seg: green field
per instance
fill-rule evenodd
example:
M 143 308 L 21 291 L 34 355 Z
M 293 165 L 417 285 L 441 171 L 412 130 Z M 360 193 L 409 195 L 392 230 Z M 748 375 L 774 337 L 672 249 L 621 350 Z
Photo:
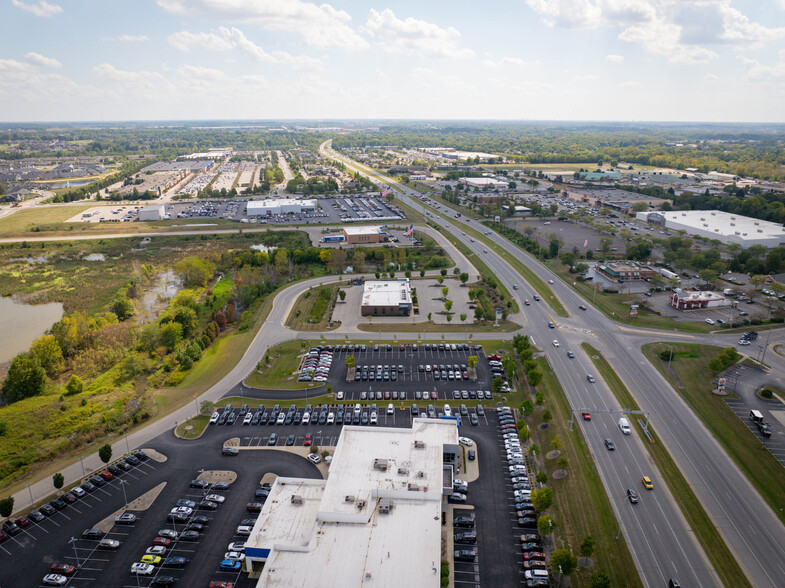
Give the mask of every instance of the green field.
M 708 367 L 708 362 L 722 350 L 718 347 L 680 343 L 657 343 L 643 345 L 643 352 L 649 360 L 668 380 L 738 466 L 780 519 L 785 523 L 785 515 L 781 508 L 785 501 L 785 469 L 771 453 L 765 449 L 758 438 L 726 403 L 724 399 L 711 393 L 712 383 L 717 374 Z M 672 347 L 675 356 L 671 362 L 671 368 L 675 374 L 675 378 L 668 372 L 657 354 Z
M 261 369 L 253 371 L 245 380 L 246 385 L 253 388 L 290 390 L 307 389 L 320 386 L 305 382 L 298 382 L 296 371 L 300 364 L 301 355 L 307 351 L 310 345 L 308 341 L 302 340 L 293 340 L 281 344 L 269 349 L 266 355 L 269 359 L 269 364 L 263 359 L 260 363 Z
M 650 423 L 648 429 L 654 439 L 654 443 L 650 443 L 640 428 L 633 424 L 632 429 L 636 431 L 657 467 L 663 476 L 663 480 L 654 480 L 655 483 L 667 484 L 690 527 L 694 533 L 724 586 L 750 586 L 749 582 L 711 519 L 663 444 L 658 442 L 656 432 Z M 581 345 L 591 358 L 600 374 L 614 394 L 621 407 L 628 409 L 641 410 L 629 391 L 601 353 L 586 342 Z

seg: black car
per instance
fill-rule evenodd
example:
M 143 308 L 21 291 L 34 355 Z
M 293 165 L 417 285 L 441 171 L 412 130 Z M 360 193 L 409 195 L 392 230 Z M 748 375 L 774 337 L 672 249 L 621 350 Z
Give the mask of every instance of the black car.
M 147 460 L 148 456 L 142 451 L 136 451 L 133 455 L 141 461 L 143 461 Z
M 204 531 L 204 526 L 201 524 L 192 522 L 186 525 L 183 530 L 186 531 L 196 531 L 200 533 Z
M 49 504 L 43 504 L 39 509 L 40 512 L 47 516 L 51 516 L 55 514 L 57 512 L 55 508 Z
M 85 539 L 99 540 L 103 538 L 105 534 L 102 530 L 95 528 L 85 530 L 82 534 L 82 538 Z
M 17 524 L 10 520 L 5 520 L 2 525 L 2 530 L 10 536 L 18 535 L 22 530 Z
M 38 523 L 42 521 L 46 518 L 42 513 L 37 510 L 35 510 L 28 513 L 27 518 L 34 522 Z
M 186 523 L 188 520 L 188 516 L 182 513 L 169 513 L 167 516 L 167 520 L 170 521 L 180 523 Z
M 140 460 L 134 455 L 130 455 L 126 457 L 125 461 L 133 466 L 136 466 L 140 464 Z
M 212 501 L 205 500 L 200 502 L 197 506 L 198 509 L 205 510 L 215 510 L 218 508 L 218 504 Z
M 193 517 L 193 518 L 191 522 L 197 524 L 206 525 L 209 523 L 209 519 L 205 516 L 201 515 Z
M 634 504 L 638 503 L 638 497 L 637 493 L 633 490 L 631 489 L 627 489 L 626 491 L 626 495 L 630 503 Z
M 463 561 L 474 562 L 476 558 L 477 554 L 477 550 L 473 548 L 474 549 L 467 549 L 455 550 L 454 555 L 455 561 Z
M 93 485 L 97 487 L 101 487 L 107 483 L 104 479 L 97 475 L 92 475 L 89 480 Z
M 465 544 L 476 544 L 477 540 L 477 535 L 476 531 L 466 531 L 464 532 L 456 533 L 454 536 L 454 543 Z
M 185 541 L 198 541 L 200 537 L 200 533 L 196 531 L 192 530 L 188 530 L 183 532 L 180 536 L 180 540 Z
M 49 504 L 57 510 L 61 510 L 65 508 L 67 505 L 65 501 L 59 498 L 52 500 Z
M 97 489 L 95 485 L 88 481 L 86 481 L 82 483 L 80 487 L 87 492 L 90 493 L 94 492 Z
M 193 488 L 205 489 L 209 487 L 209 483 L 205 481 L 201 480 L 192 480 L 189 485 L 192 489 Z
M 265 488 L 255 489 L 255 498 L 261 500 L 265 500 L 268 498 L 270 490 Z
M 608 439 L 605 439 L 604 442 L 606 449 L 610 451 L 615 450 L 615 445 L 612 440 Z
M 176 580 L 173 576 L 168 576 L 157 576 L 150 585 L 153 586 L 170 586 L 174 584 Z
M 122 472 L 122 470 L 116 465 L 109 465 L 108 470 L 115 476 L 119 476 Z
M 462 515 L 454 518 L 453 521 L 453 527 L 474 528 L 475 526 L 475 520 L 473 516 Z
M 212 491 L 225 491 L 229 489 L 230 484 L 226 482 L 218 482 L 220 483 L 215 483 L 211 488 Z

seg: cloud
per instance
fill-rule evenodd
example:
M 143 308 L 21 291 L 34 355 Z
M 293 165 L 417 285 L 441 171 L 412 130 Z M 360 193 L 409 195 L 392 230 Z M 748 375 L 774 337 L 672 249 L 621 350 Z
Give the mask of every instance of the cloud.
M 361 30 L 379 40 L 380 47 L 391 53 L 401 53 L 417 55 L 421 57 L 430 57 L 456 59 L 470 58 L 474 57 L 474 53 L 471 49 L 459 47 L 460 33 L 453 27 L 442 28 L 435 24 L 409 17 L 404 20 L 399 20 L 389 8 L 380 12 L 370 9 L 368 20 Z
M 616 63 L 620 63 L 624 61 L 624 56 L 612 54 L 610 54 L 605 57 L 605 60 L 611 62 Z
M 185 31 L 178 32 L 169 36 L 168 41 L 174 47 L 182 51 L 190 51 L 193 47 L 216 51 L 223 51 L 238 50 L 257 62 L 285 65 L 296 68 L 319 68 L 322 64 L 320 60 L 305 56 L 295 56 L 283 51 L 268 52 L 247 38 L 241 30 L 235 27 L 228 28 L 220 27 L 217 33 L 193 33 Z
M 108 63 L 103 63 L 93 68 L 93 71 L 100 77 L 137 94 L 144 94 L 150 92 L 159 92 L 162 87 L 170 86 L 170 81 L 161 74 L 157 72 L 141 71 L 131 71 L 121 70 Z
M 25 55 L 25 59 L 32 64 L 43 67 L 50 68 L 60 68 L 63 66 L 57 59 L 46 57 L 37 53 L 30 52 Z
M 147 36 L 143 35 L 136 35 L 122 34 L 114 39 L 120 42 L 144 42 L 149 40 Z
M 774 80 L 778 80 L 785 77 L 785 50 L 778 51 L 778 61 L 772 65 L 765 65 L 756 60 L 741 56 L 736 58 L 746 67 L 745 78 L 749 80 L 766 82 Z
M 78 93 L 79 87 L 76 83 L 62 75 L 47 72 L 34 63 L 22 62 L 11 59 L 0 59 L 0 78 L 2 82 L 0 86 L 0 104 L 5 112 L 10 112 L 10 104 L 6 104 L 6 100 L 10 101 L 17 108 L 24 104 L 37 104 L 43 101 L 61 101 L 65 97 Z
M 642 86 L 641 82 L 629 80 L 631 81 L 626 81 L 618 83 L 617 86 L 623 88 L 637 88 L 642 87 Z
M 586 74 L 584 75 L 576 75 L 575 74 L 574 79 L 578 81 L 591 81 L 598 80 L 599 76 L 591 74 Z
M 329 4 L 318 5 L 300 0 L 187 0 L 158 0 L 158 5 L 170 13 L 185 17 L 196 17 L 213 22 L 220 21 L 234 24 L 243 23 L 258 25 L 268 30 L 293 32 L 301 35 L 309 46 L 324 48 L 362 49 L 368 46 L 367 41 L 357 34 L 348 24 L 352 18 L 347 12 L 335 9 Z
M 713 83 L 719 81 L 720 79 L 718 75 L 711 73 L 706 73 L 703 78 L 703 81 L 707 83 Z
M 27 4 L 18 0 L 12 0 L 14 6 L 31 13 L 38 17 L 42 17 L 47 18 L 62 13 L 63 11 L 62 7 L 58 5 L 49 3 L 44 0 L 40 0 L 37 4 Z
M 490 59 L 486 59 L 481 62 L 483 66 L 491 68 L 500 68 L 523 67 L 534 65 L 532 63 L 516 57 L 504 57 L 496 61 Z
M 732 6 L 733 0 L 582 0 L 526 0 L 529 7 L 539 14 L 548 26 L 566 28 L 614 28 L 620 30 L 618 39 L 642 45 L 648 52 L 665 57 L 671 62 L 687 64 L 703 64 L 718 57 L 717 53 L 706 46 L 734 44 L 757 48 L 766 42 L 785 37 L 785 27 L 772 28 L 753 22 L 739 10 Z

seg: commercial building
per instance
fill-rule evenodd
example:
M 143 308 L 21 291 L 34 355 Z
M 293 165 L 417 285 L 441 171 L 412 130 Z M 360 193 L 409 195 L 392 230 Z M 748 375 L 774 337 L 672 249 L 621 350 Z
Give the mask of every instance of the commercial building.
M 623 260 L 595 264 L 595 270 L 608 279 L 615 282 L 637 280 L 645 280 L 660 274 L 660 272 L 654 267 L 634 261 Z
M 495 178 L 485 177 L 463 177 L 458 181 L 467 186 L 473 188 L 499 188 L 504 189 L 508 188 L 509 184 L 508 182 L 502 181 Z
M 344 227 L 342 230 L 346 243 L 351 244 L 360 244 L 385 242 L 389 241 L 389 235 L 386 228 L 377 226 L 359 226 L 357 227 Z
M 252 200 L 247 203 L 246 214 L 249 216 L 268 216 L 286 214 L 299 214 L 305 212 L 316 210 L 317 206 L 316 200 L 310 199 L 300 199 L 281 198 L 277 199 Z
M 163 219 L 165 216 L 165 209 L 164 205 L 156 205 L 152 206 L 145 207 L 139 210 L 139 221 L 155 221 Z
M 663 225 L 668 229 L 684 231 L 688 234 L 717 240 L 725 244 L 737 244 L 745 249 L 753 245 L 761 245 L 767 248 L 775 248 L 785 245 L 785 229 L 783 225 L 727 212 L 712 210 L 706 211 L 663 211 L 656 213 L 638 213 L 637 219 Z
M 363 288 L 361 311 L 362 315 L 402 316 L 409 315 L 412 310 L 412 301 L 410 283 L 408 277 L 389 281 L 365 281 Z
M 730 306 L 731 302 L 722 295 L 718 293 L 710 291 L 703 291 L 699 292 L 676 289 L 669 297 L 669 302 L 671 306 L 680 310 L 687 310 Z
M 457 421 L 414 418 L 411 429 L 344 426 L 331 463 L 328 480 L 284 478 L 277 479 L 245 545 L 245 570 L 260 574 L 257 587 L 317 586 L 322 587 L 366 586 L 383 587 L 417 586 L 437 588 L 440 584 L 442 513 L 445 498 L 451 494 L 459 452 Z

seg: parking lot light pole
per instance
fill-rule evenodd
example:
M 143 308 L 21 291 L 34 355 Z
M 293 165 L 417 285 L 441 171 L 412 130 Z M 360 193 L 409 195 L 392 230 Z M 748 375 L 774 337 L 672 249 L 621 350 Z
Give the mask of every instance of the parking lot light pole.
M 126 509 L 128 507 L 128 503 L 127 498 L 125 487 L 128 483 L 126 480 L 122 479 L 119 482 L 123 490 L 125 505 Z
M 34 503 L 33 497 L 32 493 L 31 488 L 32 483 L 30 483 L 25 486 L 28 488 L 30 496 L 31 503 L 31 507 Z
M 81 463 L 82 473 L 82 477 L 84 478 L 86 476 L 83 462 L 84 458 L 85 457 L 79 457 L 80 465 Z
M 76 560 L 76 567 L 79 568 L 80 564 L 78 554 L 76 547 L 76 543 L 77 539 L 75 537 L 71 537 L 69 541 L 73 546 L 75 558 Z
M 128 434 L 124 435 L 124 437 L 126 443 L 127 453 L 130 453 L 130 450 L 128 438 Z

